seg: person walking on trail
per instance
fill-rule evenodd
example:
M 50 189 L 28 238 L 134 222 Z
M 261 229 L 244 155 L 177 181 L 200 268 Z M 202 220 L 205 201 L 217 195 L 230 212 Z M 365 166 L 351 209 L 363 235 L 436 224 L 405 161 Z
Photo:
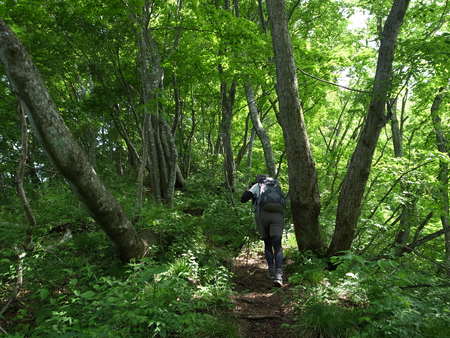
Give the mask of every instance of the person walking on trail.
M 284 214 L 285 198 L 277 180 L 266 175 L 258 175 L 254 184 L 247 190 L 243 194 L 241 198 L 242 204 L 252 199 L 255 215 L 255 219 L 258 233 L 264 242 L 264 250 L 265 256 L 268 266 L 268 272 L 270 277 L 273 281 L 274 285 L 279 287 L 283 286 L 283 281 L 282 277 L 283 273 L 282 266 L 283 262 L 282 239 L 284 220 Z

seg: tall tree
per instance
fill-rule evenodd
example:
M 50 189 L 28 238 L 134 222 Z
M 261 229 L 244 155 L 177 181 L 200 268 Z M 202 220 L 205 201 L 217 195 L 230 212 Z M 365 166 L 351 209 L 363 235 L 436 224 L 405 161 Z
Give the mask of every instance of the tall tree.
M 439 172 L 438 176 L 439 182 L 439 195 L 440 217 L 443 229 L 444 230 L 445 242 L 446 265 L 449 269 L 447 270 L 450 274 L 450 235 L 449 212 L 449 172 L 448 161 L 450 157 L 450 152 L 447 139 L 441 120 L 439 113 L 439 110 L 446 97 L 445 87 L 440 89 L 433 101 L 431 109 L 431 114 L 436 140 L 437 149 L 443 154 L 441 155 L 448 158 L 446 159 L 439 159 Z
M 260 140 L 263 149 L 265 162 L 268 174 L 273 177 L 277 176 L 274 158 L 271 144 L 270 139 L 266 131 L 263 126 L 261 121 L 259 112 L 256 103 L 253 88 L 250 83 L 246 83 L 245 86 L 246 97 L 251 119 L 256 132 Z
M 176 177 L 177 167 L 177 152 L 171 129 L 159 112 L 160 107 L 159 98 L 163 83 L 164 71 L 161 65 L 161 57 L 158 45 L 149 27 L 152 13 L 155 5 L 152 1 L 146 0 L 142 8 L 142 13 L 136 16 L 138 24 L 139 69 L 141 77 L 141 95 L 144 108 L 144 113 L 143 132 L 144 154 L 141 165 L 141 178 L 142 176 L 142 167 L 148 167 L 149 169 L 151 191 L 156 200 L 165 202 L 170 204 L 172 200 Z
M 220 138 L 224 155 L 224 162 L 225 182 L 229 188 L 233 191 L 234 189 L 235 165 L 231 140 L 231 136 L 233 112 L 237 83 L 237 82 L 234 78 L 231 84 L 229 90 L 226 82 L 223 78 L 220 85 L 221 99 L 221 110 L 222 112 L 220 126 Z M 219 72 L 223 74 L 221 65 L 219 67 Z
M 276 88 L 279 105 L 279 114 L 285 140 L 290 190 L 290 198 L 296 237 L 299 249 L 320 252 L 323 246 L 319 225 L 320 201 L 316 170 L 306 130 L 302 108 L 300 104 L 296 71 L 291 42 L 288 29 L 284 0 L 267 0 L 267 5 L 269 12 L 273 49 L 274 51 L 277 83 Z
M 237 83 L 237 79 L 233 77 L 228 89 L 227 81 L 225 77 L 223 65 L 219 63 L 218 68 L 219 75 L 221 79 L 220 85 L 221 103 L 221 117 L 219 129 L 219 135 L 222 147 L 224 158 L 224 169 L 225 183 L 231 191 L 234 191 L 235 171 L 235 165 L 232 146 L 232 128 L 233 110 L 235 99 Z M 223 9 L 230 12 L 230 0 L 224 0 Z M 234 2 L 235 15 L 239 17 L 238 1 Z M 221 49 L 218 54 L 224 56 L 225 50 Z
M 384 25 L 380 47 L 378 53 L 378 60 L 370 104 L 365 122 L 348 167 L 339 196 L 335 229 L 327 255 L 334 255 L 345 250 L 349 250 L 355 235 L 355 231 L 361 208 L 361 203 L 364 191 L 369 175 L 373 156 L 380 133 L 386 122 L 385 107 L 392 81 L 392 66 L 396 41 L 410 0 L 395 0 Z
M 416 222 L 416 206 L 418 198 L 417 194 L 412 193 L 413 185 L 406 180 L 402 180 L 400 187 L 404 201 L 401 207 L 401 211 L 399 225 L 394 242 L 395 250 L 396 255 L 402 255 L 405 251 L 405 245 L 407 245 L 410 235 L 411 229 Z M 387 105 L 388 116 L 390 116 L 391 131 L 394 153 L 394 157 L 399 158 L 404 157 L 403 140 L 403 128 L 402 128 L 405 112 L 405 104 L 408 92 L 407 90 L 402 101 L 402 107 L 400 117 L 400 122 L 397 112 L 397 99 L 390 99 Z
M 4 21 L 0 20 L 0 59 L 4 66 L 13 91 L 25 105 L 30 114 L 34 129 L 51 159 L 60 172 L 64 176 L 95 219 L 118 248 L 121 259 L 125 261 L 134 258 L 143 256 L 146 250 L 146 243 L 140 238 L 120 205 L 104 185 L 89 162 L 87 156 L 74 139 L 58 112 L 39 73 L 25 49 L 11 30 L 7 26 Z

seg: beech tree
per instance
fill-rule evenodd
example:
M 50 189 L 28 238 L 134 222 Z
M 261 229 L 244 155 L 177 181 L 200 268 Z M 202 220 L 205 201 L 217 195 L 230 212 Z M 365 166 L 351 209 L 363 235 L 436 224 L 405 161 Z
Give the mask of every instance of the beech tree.
M 373 156 L 380 132 L 386 123 L 385 107 L 392 81 L 392 67 L 396 41 L 410 0 L 395 0 L 384 25 L 378 56 L 377 66 L 373 86 L 371 100 L 367 114 L 366 119 L 348 167 L 340 193 L 336 217 L 335 231 L 327 255 L 334 255 L 345 250 L 349 250 L 353 241 L 361 207 L 361 203 L 364 191 L 369 175 Z
M 142 125 L 143 154 L 140 172 L 140 185 L 143 186 L 143 168 L 149 168 L 148 173 L 150 177 L 150 188 L 155 199 L 170 204 L 172 200 L 176 178 L 177 170 L 177 151 L 171 129 L 160 112 L 160 105 L 159 100 L 163 86 L 164 71 L 161 65 L 161 57 L 159 47 L 149 27 L 152 17 L 152 11 L 155 4 L 151 1 L 145 1 L 140 13 L 136 16 L 138 34 L 139 62 L 139 68 L 141 79 L 141 91 L 142 102 L 144 109 L 144 117 Z
M 260 140 L 263 149 L 265 162 L 268 174 L 273 177 L 277 176 L 275 165 L 274 157 L 273 153 L 270 139 L 266 131 L 263 126 L 260 118 L 260 114 L 257 107 L 254 94 L 253 87 L 247 82 L 244 87 L 245 87 L 246 96 L 250 114 L 253 126 Z
M 322 246 L 318 218 L 320 210 L 320 200 L 317 182 L 317 175 L 312 157 L 298 95 L 296 72 L 288 30 L 283 1 L 267 1 L 271 21 L 272 41 L 274 50 L 277 75 L 277 90 L 280 108 L 280 118 L 286 143 L 289 171 L 289 177 L 294 223 L 296 227 L 297 238 L 300 249 L 311 249 L 318 252 Z M 341 188 L 337 210 L 335 231 L 327 254 L 331 256 L 350 248 L 355 235 L 355 231 L 360 212 L 362 199 L 367 180 L 369 176 L 372 159 L 379 135 L 387 120 L 384 111 L 392 79 L 392 66 L 396 41 L 409 1 L 394 1 L 383 30 L 376 73 L 374 81 L 371 101 L 366 119 Z
M 277 84 L 276 88 L 279 102 L 280 118 L 284 136 L 287 156 L 291 206 L 297 241 L 300 250 L 312 250 L 319 253 L 323 246 L 319 224 L 320 202 L 316 170 L 310 147 L 299 97 L 296 70 L 283 0 L 267 0 L 270 19 L 272 41 L 275 59 Z
M 290 191 L 294 223 L 300 248 L 323 253 L 327 241 L 333 236 L 330 256 L 351 247 L 365 253 L 376 249 L 387 252 L 380 244 L 384 239 L 391 247 L 397 244 L 401 255 L 406 246 L 421 239 L 420 234 L 436 233 L 437 209 L 429 210 L 430 196 L 425 180 L 438 174 L 438 165 L 415 168 L 431 149 L 420 124 L 432 127 L 424 119 L 432 98 L 431 87 L 444 85 L 446 61 L 442 52 L 447 44 L 443 19 L 444 2 L 413 4 L 405 24 L 407 31 L 397 49 L 393 72 L 384 81 L 373 77 L 377 55 L 386 61 L 387 37 L 396 35 L 388 30 L 389 18 L 384 33 L 382 24 L 393 2 L 343 4 L 334 0 L 299 2 L 268 1 L 269 19 L 263 1 L 165 2 L 151 0 L 100 5 L 93 1 L 62 2 L 50 0 L 34 6 L 26 4 L 4 8 L 8 22 L 13 22 L 22 41 L 28 46 L 45 78 L 50 91 L 76 141 L 95 163 L 97 172 L 108 175 L 110 159 L 121 180 L 139 181 L 138 203 L 129 209 L 140 216 L 140 226 L 145 226 L 146 208 L 154 200 L 171 203 L 174 177 L 180 182 L 181 172 L 195 181 L 204 170 L 215 170 L 212 174 L 239 192 L 256 173 L 265 171 L 280 178 L 280 182 Z M 0 181 L 7 185 L 18 138 L 9 126 L 0 142 L 13 153 L 1 152 Z M 47 178 L 48 163 L 37 145 L 32 144 L 30 166 L 35 165 L 34 182 Z M 361 8 L 369 13 L 367 29 L 356 31 L 346 26 L 354 8 Z M 440 73 L 421 95 L 417 85 L 425 86 L 435 68 Z M 396 112 L 386 98 L 401 100 L 402 112 Z M 375 92 L 381 86 L 387 93 L 384 99 L 375 100 Z M 1 100 L 0 107 L 9 116 L 8 100 Z M 378 113 L 382 100 L 391 111 Z M 344 72 L 349 86 L 338 86 Z M 277 90 L 274 90 L 274 61 L 277 71 Z M 34 22 L 40 22 L 42 30 L 34 30 Z M 392 133 L 385 127 L 390 118 Z M 2 99 L 10 94 L 3 88 Z
M 290 250 L 295 245 L 303 251 L 291 257 L 298 271 L 307 271 L 308 286 L 298 277 L 283 289 L 302 310 L 301 317 L 289 318 L 289 308 L 280 304 L 294 336 L 385 336 L 449 336 L 448 294 L 450 264 L 448 182 L 450 116 L 448 112 L 448 0 L 405 1 L 401 0 L 267 0 L 164 1 L 160 0 L 45 0 L 0 0 L 1 25 L 0 37 L 0 332 L 14 336 L 108 335 L 131 336 L 228 336 L 248 331 L 249 326 L 227 315 L 227 298 L 240 308 L 245 321 L 251 320 L 244 297 L 227 297 L 234 287 L 228 274 L 238 272 L 251 292 L 269 283 L 257 261 L 237 259 L 245 251 L 256 258 L 252 208 L 234 203 L 258 173 L 275 174 L 293 202 L 286 212 L 283 247 Z M 323 264 L 309 254 L 331 255 L 340 268 L 323 274 Z M 150 256 L 119 268 L 111 248 L 113 242 L 123 260 Z M 291 336 L 276 325 L 263 325 L 272 328 L 261 336 Z M 185 189 L 178 189 L 181 171 L 186 179 Z M 351 306 L 341 300 L 343 293 L 350 296 Z M 280 321 L 265 315 L 257 320 Z M 328 318 L 339 310 L 343 315 Z M 319 290 L 325 297 L 313 297 Z
M 3 20 L 0 20 L 0 59 L 4 66 L 13 91 L 18 98 L 23 102 L 29 114 L 34 130 L 48 154 L 60 172 L 67 180 L 73 189 L 98 223 L 117 247 L 122 260 L 127 261 L 133 258 L 141 257 L 145 254 L 147 245 L 138 235 L 127 216 L 118 202 L 106 188 L 88 160 L 87 156 L 74 139 L 57 110 L 38 71 L 23 46 Z
M 235 97 L 237 84 L 236 80 L 233 80 L 229 89 L 225 80 L 222 80 L 220 85 L 221 101 L 221 120 L 219 130 L 221 143 L 224 156 L 224 173 L 226 185 L 234 192 L 235 180 L 235 165 L 231 140 L 232 122 Z M 219 70 L 221 74 L 223 72 Z
M 445 247 L 446 265 L 448 269 L 448 273 L 450 274 L 450 237 L 449 204 L 449 174 L 448 161 L 450 157 L 450 151 L 447 138 L 441 120 L 440 113 L 440 109 L 447 96 L 446 88 L 442 86 L 434 99 L 431 108 L 431 116 L 436 139 L 436 145 L 438 150 L 443 158 L 439 159 L 439 171 L 438 175 L 439 187 L 438 200 L 440 212 L 439 218 L 440 217 L 445 238 Z

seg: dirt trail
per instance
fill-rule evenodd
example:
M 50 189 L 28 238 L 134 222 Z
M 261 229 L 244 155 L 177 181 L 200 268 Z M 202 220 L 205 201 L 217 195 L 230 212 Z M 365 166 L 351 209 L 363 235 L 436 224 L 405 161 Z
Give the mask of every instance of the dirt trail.
M 295 337 L 295 335 L 287 329 L 281 327 L 282 323 L 291 323 L 292 310 L 287 301 L 289 298 L 289 285 L 286 283 L 287 279 L 287 275 L 284 276 L 285 284 L 284 288 L 279 288 L 273 287 L 272 282 L 267 275 L 266 263 L 262 254 L 252 253 L 249 254 L 245 252 L 235 259 L 233 268 L 235 288 L 236 293 L 231 297 L 235 305 L 234 312 L 239 324 L 239 335 L 242 337 L 268 338 L 275 337 Z

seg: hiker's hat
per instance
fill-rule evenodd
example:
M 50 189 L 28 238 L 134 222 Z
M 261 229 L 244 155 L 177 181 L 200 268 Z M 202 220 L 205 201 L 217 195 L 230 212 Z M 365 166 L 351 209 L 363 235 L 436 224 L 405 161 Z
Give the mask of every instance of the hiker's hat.
M 259 175 L 257 175 L 256 178 L 256 182 L 259 183 L 263 183 L 264 181 L 268 176 L 269 175 L 261 174 Z

